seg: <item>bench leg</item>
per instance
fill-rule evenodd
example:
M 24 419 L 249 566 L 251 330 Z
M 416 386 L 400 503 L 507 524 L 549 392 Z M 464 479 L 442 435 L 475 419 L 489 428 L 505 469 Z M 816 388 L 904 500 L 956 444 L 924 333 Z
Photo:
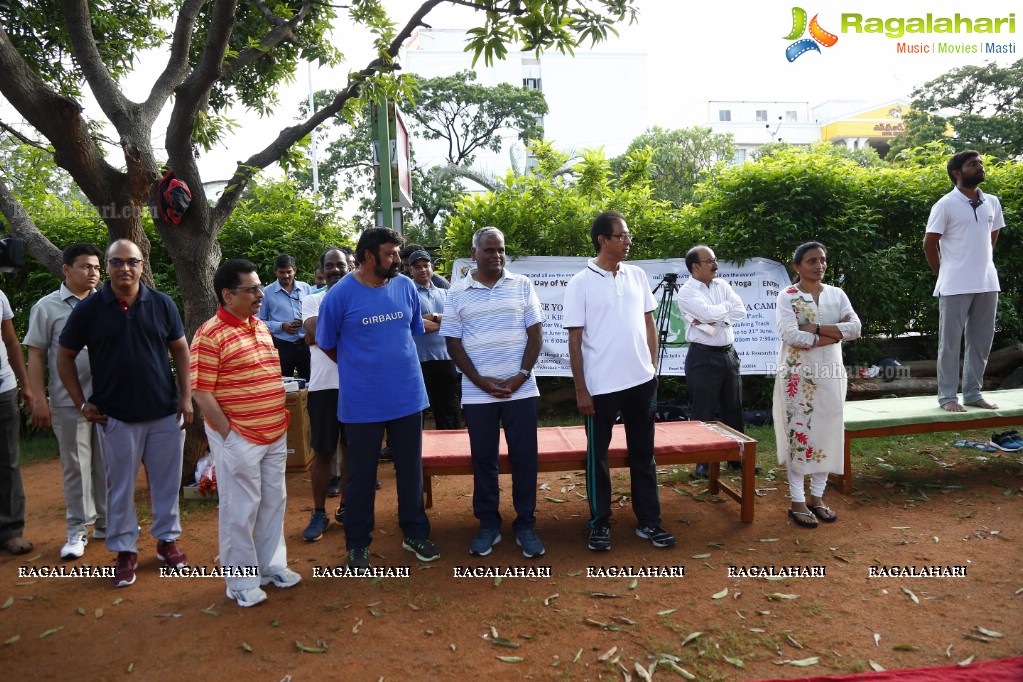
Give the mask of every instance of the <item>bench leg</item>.
M 746 447 L 753 452 L 744 453 L 742 465 L 741 499 L 740 503 L 741 507 L 741 521 L 748 523 L 752 523 L 754 519 L 754 503 L 756 496 L 755 492 L 756 478 L 756 463 L 755 448 Z
M 841 494 L 847 495 L 851 494 L 853 490 L 851 472 L 851 457 L 849 433 L 846 430 L 844 441 L 844 473 L 841 475 L 829 474 L 829 482 L 834 482 L 838 490 Z
M 426 496 L 425 508 L 432 508 L 433 504 L 432 479 L 434 477 L 431 475 L 424 475 L 424 491 Z
M 708 469 L 708 492 L 713 495 L 717 495 L 720 494 L 719 478 L 720 472 L 720 462 L 710 462 Z

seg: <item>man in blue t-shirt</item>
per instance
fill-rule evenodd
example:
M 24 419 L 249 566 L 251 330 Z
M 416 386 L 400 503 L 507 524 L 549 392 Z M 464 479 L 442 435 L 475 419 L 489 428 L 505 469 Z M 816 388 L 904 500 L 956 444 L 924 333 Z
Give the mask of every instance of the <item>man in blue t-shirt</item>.
M 351 458 L 344 493 L 346 511 L 345 528 L 349 567 L 358 571 L 369 567 L 369 551 L 374 523 L 375 483 L 381 444 L 385 434 L 392 452 L 397 481 L 399 524 L 405 536 L 402 546 L 424 561 L 439 559 L 439 551 L 429 539 L 430 528 L 423 501 L 422 458 L 422 411 L 429 405 L 413 337 L 424 333 L 420 304 L 413 280 L 399 275 L 401 235 L 387 228 L 370 228 L 361 235 L 356 250 L 357 269 L 330 289 L 320 306 L 315 338 L 322 352 L 338 363 L 340 392 L 338 420 L 344 424 Z M 391 390 L 394 377 L 402 378 L 401 390 Z

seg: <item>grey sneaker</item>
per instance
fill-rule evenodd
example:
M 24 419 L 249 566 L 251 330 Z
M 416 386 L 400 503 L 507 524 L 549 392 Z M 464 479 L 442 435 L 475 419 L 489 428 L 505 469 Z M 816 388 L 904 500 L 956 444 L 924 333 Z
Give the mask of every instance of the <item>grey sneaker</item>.
M 493 546 L 497 544 L 502 540 L 499 528 L 481 528 L 479 534 L 472 542 L 469 549 L 470 555 L 482 556 L 486 556 L 490 554 Z
M 545 549 L 534 529 L 527 529 L 516 532 L 516 544 L 522 548 L 523 554 L 526 558 L 534 558 L 545 554 Z
M 610 527 L 606 525 L 598 525 L 590 529 L 588 545 L 589 549 L 593 551 L 609 551 L 611 547 L 610 540 Z
M 301 575 L 294 571 L 288 568 L 284 568 L 283 570 L 272 576 L 263 576 L 260 581 L 261 585 L 267 585 L 272 584 L 279 588 L 289 588 L 298 584 L 301 580 Z
M 641 538 L 650 540 L 654 547 L 659 548 L 667 548 L 675 545 L 676 541 L 674 537 L 659 525 L 649 525 L 636 528 L 636 535 Z
M 402 547 L 407 550 L 413 552 L 420 561 L 427 562 L 432 562 L 440 557 L 440 552 L 433 542 L 426 538 L 414 538 L 406 537 L 403 542 Z
M 267 600 L 267 595 L 260 587 L 254 587 L 246 590 L 233 590 L 228 588 L 226 593 L 229 598 L 233 599 L 242 607 L 250 607 Z

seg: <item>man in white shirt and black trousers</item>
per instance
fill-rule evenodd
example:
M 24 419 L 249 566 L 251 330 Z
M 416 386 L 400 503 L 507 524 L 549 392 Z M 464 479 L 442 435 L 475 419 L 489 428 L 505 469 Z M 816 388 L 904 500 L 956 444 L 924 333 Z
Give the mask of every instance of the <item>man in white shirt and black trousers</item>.
M 679 290 L 678 306 L 685 320 L 686 341 L 690 344 L 685 362 L 685 371 L 691 406 L 690 419 L 704 421 L 720 420 L 740 433 L 744 431 L 740 369 L 741 363 L 733 345 L 734 339 L 732 325 L 746 317 L 745 305 L 728 281 L 716 278 L 718 262 L 712 249 L 704 245 L 696 245 L 687 252 L 685 262 L 692 277 Z M 709 467 L 707 463 L 698 463 L 695 473 L 696 478 L 707 478 Z M 728 466 L 735 469 L 741 468 L 741 461 L 731 461 Z

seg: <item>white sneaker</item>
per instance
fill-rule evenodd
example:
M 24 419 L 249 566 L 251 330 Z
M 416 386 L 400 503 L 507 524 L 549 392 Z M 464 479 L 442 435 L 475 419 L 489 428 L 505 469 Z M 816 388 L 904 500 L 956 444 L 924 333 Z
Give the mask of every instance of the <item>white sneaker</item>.
M 228 588 L 226 593 L 229 598 L 236 600 L 240 607 L 250 607 L 267 600 L 267 596 L 265 592 L 257 586 L 246 590 L 233 590 Z
M 88 543 L 88 539 L 86 533 L 73 533 L 68 535 L 67 543 L 61 548 L 61 558 L 67 560 L 81 558 L 84 554 L 85 548 Z
M 272 576 L 265 576 L 261 577 L 261 585 L 267 585 L 272 584 L 279 588 L 289 588 L 298 584 L 301 580 L 301 575 L 294 571 L 285 567 L 282 571 Z

